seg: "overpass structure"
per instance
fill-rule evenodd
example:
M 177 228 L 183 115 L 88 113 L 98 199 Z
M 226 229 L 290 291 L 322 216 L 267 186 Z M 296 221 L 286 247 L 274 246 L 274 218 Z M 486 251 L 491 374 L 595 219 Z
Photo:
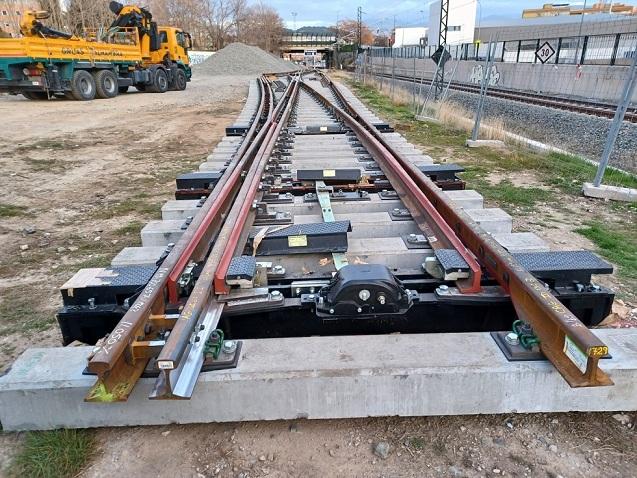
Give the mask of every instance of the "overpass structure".
M 332 65 L 337 39 L 337 32 L 333 29 L 325 27 L 303 27 L 296 30 L 287 30 L 284 34 L 282 39 L 281 52 L 284 59 L 311 66 L 326 67 Z

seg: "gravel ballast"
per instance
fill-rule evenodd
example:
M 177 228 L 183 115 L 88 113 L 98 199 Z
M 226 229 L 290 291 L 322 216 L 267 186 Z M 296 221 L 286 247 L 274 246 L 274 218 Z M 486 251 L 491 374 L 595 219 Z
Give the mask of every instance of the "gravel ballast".
M 283 73 L 297 70 L 298 66 L 292 63 L 279 58 L 254 46 L 247 45 L 240 43 L 232 43 L 217 52 L 202 63 L 193 67 L 196 74 L 216 76 L 217 75 L 259 75 L 265 73 Z
M 583 156 L 597 162 L 601 157 L 611 123 L 610 119 L 534 105 L 499 98 L 489 97 L 485 100 L 484 117 L 487 123 L 490 118 L 501 118 L 507 131 Z M 610 162 L 612 166 L 637 173 L 637 125 L 625 121 L 620 130 Z M 467 111 L 475 111 L 478 95 L 461 92 L 450 91 L 448 100 L 459 105 Z
M 594 161 L 600 160 L 612 120 L 605 118 L 493 97 L 486 97 L 483 119 L 487 124 L 490 119 L 500 119 L 506 131 L 558 148 Z M 611 166 L 635 173 L 637 173 L 637 124 L 624 122 L 620 130 L 610 162 Z M 477 94 L 449 90 L 448 100 L 458 105 L 469 114 L 474 115 L 478 100 Z M 409 89 L 411 84 L 397 79 L 397 86 Z M 425 87 L 423 97 L 428 91 Z

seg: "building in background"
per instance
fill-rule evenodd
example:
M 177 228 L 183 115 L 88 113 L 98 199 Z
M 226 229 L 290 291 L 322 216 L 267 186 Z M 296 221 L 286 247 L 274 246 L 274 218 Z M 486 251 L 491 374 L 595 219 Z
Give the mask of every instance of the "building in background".
M 325 27 L 303 27 L 296 30 L 285 30 L 283 36 L 280 50 L 283 58 L 290 61 L 304 64 L 311 67 L 324 67 L 329 64 L 333 53 L 337 38 L 335 30 Z
M 419 45 L 424 46 L 427 41 L 427 34 L 428 28 L 422 27 L 415 27 L 403 28 L 399 27 L 395 29 L 393 46 L 394 48 L 406 46 L 417 46 Z
M 454 45 L 468 43 L 474 42 L 474 31 L 476 23 L 476 16 L 478 0 L 450 0 L 448 16 L 448 22 L 447 45 Z M 430 5 L 429 16 L 428 45 L 438 45 L 440 30 L 440 25 L 441 1 L 436 1 Z
M 577 15 L 614 14 L 615 15 L 637 15 L 637 7 L 616 2 L 611 1 L 609 2 L 599 2 L 585 8 L 581 2 L 573 4 L 564 3 L 556 4 L 544 4 L 542 8 L 532 9 L 525 9 L 522 14 L 522 18 L 532 18 Z
M 41 10 L 38 0 L 0 0 L 0 29 L 4 32 L 14 37 L 19 35 L 19 21 L 21 16 L 25 10 Z

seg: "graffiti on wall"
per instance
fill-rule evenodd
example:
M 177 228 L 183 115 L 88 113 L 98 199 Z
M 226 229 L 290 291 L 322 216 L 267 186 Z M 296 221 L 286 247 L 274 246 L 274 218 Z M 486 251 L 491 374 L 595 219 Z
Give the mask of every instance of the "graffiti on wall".
M 476 84 L 481 84 L 484 76 L 484 66 L 480 64 L 476 64 L 472 69 L 469 75 L 469 82 Z M 492 65 L 489 77 L 489 86 L 494 86 L 498 85 L 500 81 L 501 75 L 497 68 L 497 65 Z
M 195 65 L 200 64 L 202 63 L 212 55 L 214 54 L 214 52 L 206 51 L 189 51 L 188 54 L 191 65 Z

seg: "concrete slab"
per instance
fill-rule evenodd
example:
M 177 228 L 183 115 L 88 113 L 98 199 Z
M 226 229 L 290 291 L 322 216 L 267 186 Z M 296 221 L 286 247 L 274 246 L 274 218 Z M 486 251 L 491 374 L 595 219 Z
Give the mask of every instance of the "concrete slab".
M 483 209 L 467 209 L 466 212 L 472 219 L 482 226 L 485 231 L 492 234 L 499 233 L 511 233 L 512 225 L 512 217 L 500 208 L 487 208 Z
M 548 252 L 550 249 L 549 245 L 541 238 L 532 232 L 522 232 L 520 233 L 499 233 L 493 234 L 494 239 L 511 253 L 544 252 Z
M 92 347 L 76 347 L 26 350 L 0 382 L 0 420 L 5 431 L 65 428 L 291 419 L 349 418 L 375 416 L 421 416 L 475 414 L 637 410 L 637 329 L 599 329 L 594 332 L 609 346 L 612 359 L 602 361 L 601 366 L 612 378 L 615 386 L 571 389 L 550 363 L 545 361 L 507 362 L 488 333 L 323 337 L 252 340 L 245 341 L 237 369 L 201 373 L 192 399 L 188 401 L 152 401 L 147 399 L 154 379 L 140 379 L 127 402 L 107 404 L 86 403 L 82 400 L 95 377 L 81 375 Z
M 152 246 L 150 247 L 127 247 L 123 249 L 112 259 L 111 264 L 113 266 L 146 265 L 151 265 L 157 262 L 166 249 L 164 246 Z
M 637 189 L 628 188 L 606 185 L 601 185 L 597 187 L 590 183 L 585 183 L 583 187 L 583 193 L 585 196 L 626 202 L 637 202 Z
M 161 211 L 163 220 L 184 220 L 190 216 L 194 217 L 201 209 L 201 205 L 200 200 L 168 200 L 162 207 Z
M 441 124 L 441 121 L 436 118 L 428 116 L 422 115 L 416 115 L 415 118 L 418 121 L 429 122 L 437 124 Z
M 499 140 L 466 140 L 466 146 L 470 148 L 485 147 L 492 147 L 501 148 L 505 146 L 504 142 Z
M 199 168 L 199 171 L 221 171 L 227 168 L 225 161 L 209 161 L 202 163 Z
M 484 207 L 484 203 L 483 196 L 475 190 L 459 190 L 455 191 L 445 191 L 445 194 L 458 206 L 465 209 L 481 209 Z
M 146 247 L 151 246 L 164 246 L 164 247 L 170 243 L 176 243 L 186 230 L 181 228 L 185 222 L 184 220 L 170 220 L 164 221 L 157 220 L 155 221 L 151 221 L 141 230 L 141 238 L 142 246 Z

